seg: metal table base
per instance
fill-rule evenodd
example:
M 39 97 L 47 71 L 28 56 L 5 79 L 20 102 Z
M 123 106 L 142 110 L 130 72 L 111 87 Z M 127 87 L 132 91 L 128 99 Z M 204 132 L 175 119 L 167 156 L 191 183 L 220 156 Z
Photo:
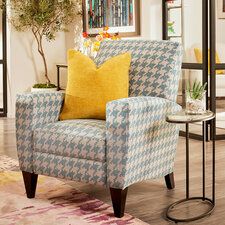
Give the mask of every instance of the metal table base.
M 215 205 L 212 200 L 208 198 L 198 197 L 191 197 L 193 198 L 184 199 L 180 200 L 176 202 L 175 202 L 168 207 L 166 212 L 166 216 L 168 219 L 177 223 L 180 222 L 189 222 L 201 219 L 210 215 L 214 210 Z M 183 204 L 187 202 L 195 201 L 199 201 L 200 199 L 204 204 L 206 203 L 210 206 L 208 210 L 200 215 L 194 217 L 188 218 L 176 218 L 170 215 L 171 210 L 172 210 L 177 206 Z
M 206 139 L 206 120 L 202 121 L 202 130 L 203 134 L 202 145 L 202 197 L 190 197 L 189 190 L 189 122 L 186 122 L 186 198 L 178 201 L 172 204 L 168 207 L 166 211 L 166 218 L 177 223 L 178 222 L 189 222 L 201 219 L 210 215 L 213 211 L 215 207 L 215 118 L 212 118 L 208 120 L 212 120 L 213 130 L 212 138 L 213 136 L 212 145 L 212 195 L 211 199 L 206 197 L 205 184 L 205 157 L 206 159 L 205 153 L 206 145 L 205 147 Z M 178 206 L 184 204 L 188 202 L 192 202 L 195 201 L 200 201 L 205 204 L 209 204 L 209 209 L 205 212 L 197 216 L 188 218 L 176 218 L 175 216 L 171 216 L 171 211 L 175 209 Z M 170 122 L 172 121 L 167 121 Z

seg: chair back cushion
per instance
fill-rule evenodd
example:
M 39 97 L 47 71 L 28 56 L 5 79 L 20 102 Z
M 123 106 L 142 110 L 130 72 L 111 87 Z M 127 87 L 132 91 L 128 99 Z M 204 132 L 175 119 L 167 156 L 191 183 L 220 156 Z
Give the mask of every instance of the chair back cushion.
M 130 52 L 132 55 L 132 60 L 130 72 L 129 85 L 129 97 L 142 96 L 149 96 L 160 97 L 165 98 L 169 100 L 176 101 L 180 73 L 181 73 L 182 52 L 182 48 L 179 43 L 168 41 L 158 41 L 136 40 L 120 40 L 118 41 L 105 41 L 101 43 L 100 49 L 95 60 L 96 60 L 97 65 L 101 65 L 103 63 L 108 59 L 113 56 L 126 52 Z

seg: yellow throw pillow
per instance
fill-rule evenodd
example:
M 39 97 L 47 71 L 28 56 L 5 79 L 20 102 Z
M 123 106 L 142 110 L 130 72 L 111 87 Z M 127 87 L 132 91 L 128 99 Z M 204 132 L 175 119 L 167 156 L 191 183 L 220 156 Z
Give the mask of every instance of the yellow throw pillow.
M 195 58 L 196 56 L 197 63 L 202 63 L 202 51 L 198 48 L 194 48 Z M 210 72 L 210 50 L 208 50 L 208 60 L 209 58 L 208 65 L 208 69 Z M 216 51 L 216 63 L 221 63 L 218 53 Z M 217 69 L 216 74 L 224 74 L 225 72 L 224 70 L 218 70 Z
M 96 119 L 105 119 L 106 115 L 106 103 L 113 100 L 124 98 L 128 98 L 129 86 L 129 71 L 131 60 L 131 53 L 125 53 L 114 57 L 108 60 L 98 68 L 95 64 L 90 58 L 79 52 L 74 50 L 69 50 L 68 55 L 68 80 L 67 84 L 65 100 L 62 111 L 60 116 L 60 120 L 89 118 Z

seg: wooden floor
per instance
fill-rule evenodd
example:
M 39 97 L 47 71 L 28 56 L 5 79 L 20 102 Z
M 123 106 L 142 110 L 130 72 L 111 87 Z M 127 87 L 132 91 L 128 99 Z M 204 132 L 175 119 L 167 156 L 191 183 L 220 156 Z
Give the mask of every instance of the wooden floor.
M 175 166 L 175 175 L 176 187 L 173 191 L 168 191 L 165 186 L 163 179 L 159 180 L 153 180 L 140 183 L 133 185 L 129 188 L 127 201 L 126 212 L 152 225 L 161 225 L 172 224 L 174 223 L 164 220 L 164 213 L 167 206 L 177 200 L 185 197 L 185 142 L 184 138 L 180 138 L 179 143 Z M 225 141 L 218 141 L 216 144 L 216 169 L 217 173 L 216 177 L 216 192 L 217 204 L 214 213 L 209 217 L 196 222 L 189 223 L 189 224 L 220 225 L 225 225 Z M 0 119 L 0 154 L 4 154 L 14 158 L 16 158 L 16 149 L 15 136 L 14 119 Z M 191 140 L 191 154 L 190 158 L 191 164 L 191 177 L 190 186 L 192 195 L 201 195 L 201 142 L 197 141 Z M 107 203 L 111 204 L 110 198 L 108 190 L 101 187 L 78 183 L 69 181 L 68 183 L 76 188 L 97 198 Z M 211 165 L 210 167 L 211 157 L 211 143 L 207 143 L 207 191 L 210 197 Z M 201 212 L 202 208 L 198 204 L 190 206 L 186 206 L 185 211 L 186 216 Z M 177 216 L 181 216 L 184 209 L 176 211 L 178 212 Z

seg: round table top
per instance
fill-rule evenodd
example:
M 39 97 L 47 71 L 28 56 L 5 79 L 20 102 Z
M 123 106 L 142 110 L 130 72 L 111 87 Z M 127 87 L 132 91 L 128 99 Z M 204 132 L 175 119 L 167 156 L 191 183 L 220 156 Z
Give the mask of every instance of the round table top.
M 204 114 L 196 114 L 198 115 L 188 114 L 184 111 L 186 110 L 182 110 L 180 111 L 166 116 L 166 121 L 172 123 L 190 123 L 206 121 L 211 120 L 215 118 L 215 114 L 211 111 L 207 110 Z

